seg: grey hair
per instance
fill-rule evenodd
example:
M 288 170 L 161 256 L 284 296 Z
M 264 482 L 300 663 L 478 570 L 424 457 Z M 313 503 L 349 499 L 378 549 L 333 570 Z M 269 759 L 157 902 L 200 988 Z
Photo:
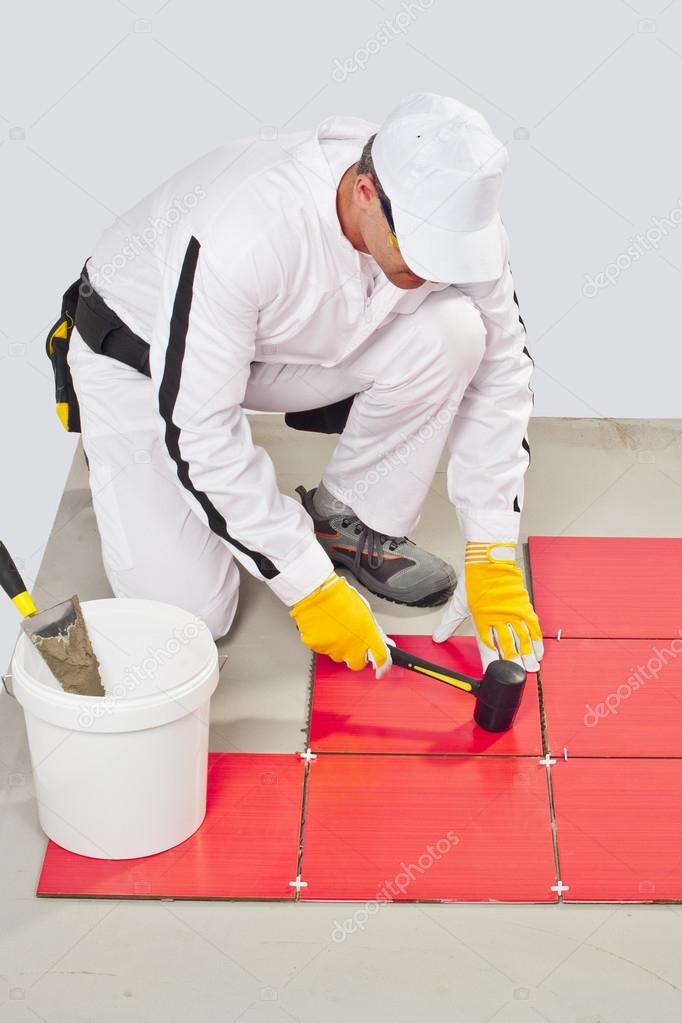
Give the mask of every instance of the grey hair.
M 363 174 L 369 175 L 373 181 L 379 198 L 385 202 L 390 207 L 390 202 L 380 182 L 374 166 L 372 155 L 372 146 L 377 134 L 370 136 L 363 149 L 356 170 L 356 176 Z

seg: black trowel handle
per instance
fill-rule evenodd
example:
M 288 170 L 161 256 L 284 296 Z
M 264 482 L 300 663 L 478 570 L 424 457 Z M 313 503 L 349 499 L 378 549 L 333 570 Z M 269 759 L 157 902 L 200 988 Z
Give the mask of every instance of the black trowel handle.
M 0 540 L 0 584 L 23 616 L 27 617 L 36 613 L 37 609 L 12 558 L 4 544 Z

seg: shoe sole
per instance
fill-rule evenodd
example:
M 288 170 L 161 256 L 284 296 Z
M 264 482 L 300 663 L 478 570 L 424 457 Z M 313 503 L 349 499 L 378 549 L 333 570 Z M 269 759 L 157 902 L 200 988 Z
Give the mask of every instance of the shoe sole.
M 401 601 L 370 589 L 365 586 L 364 588 L 375 595 L 392 603 L 404 606 L 424 608 L 437 607 L 446 604 L 452 596 L 454 592 L 454 587 L 437 592 L 417 601 Z

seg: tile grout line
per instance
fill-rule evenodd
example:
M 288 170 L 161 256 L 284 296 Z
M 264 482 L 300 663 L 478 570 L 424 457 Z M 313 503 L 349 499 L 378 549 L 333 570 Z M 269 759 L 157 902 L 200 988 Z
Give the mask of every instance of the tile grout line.
M 540 715 L 540 721 L 541 737 L 543 752 L 543 756 L 548 757 L 550 753 L 547 735 L 546 718 L 541 674 L 542 668 L 540 664 L 540 668 L 536 674 Z M 531 601 L 534 607 L 534 602 L 532 569 L 530 549 L 530 545 L 527 541 L 523 546 L 524 563 L 526 570 L 526 578 L 528 590 Z
M 543 749 L 543 756 L 551 756 L 547 735 L 547 724 L 544 697 L 544 693 L 542 683 L 542 668 L 540 668 L 536 674 L 538 690 L 538 695 L 540 719 L 541 737 Z
M 303 789 L 301 801 L 299 837 L 296 872 L 296 879 L 302 881 L 302 870 L 306 817 L 307 810 L 308 790 L 309 774 L 314 761 L 306 759 L 305 763 Z M 294 901 L 296 903 L 301 902 L 301 888 L 296 886 Z
M 549 813 L 552 836 L 553 850 L 556 878 L 555 878 L 557 886 L 561 887 L 564 881 L 562 877 L 559 851 L 558 828 L 556 813 L 552 778 L 551 774 L 552 770 L 552 766 L 548 765 L 545 767 L 547 779 L 547 787 L 549 807 Z M 557 904 L 561 904 L 565 901 L 561 890 L 557 890 Z
M 316 664 L 317 655 L 312 651 L 310 662 L 308 680 L 308 685 L 306 715 L 303 729 L 302 730 L 305 736 L 304 750 L 311 749 L 310 745 L 312 724 L 313 702 L 313 694 Z
M 541 736 L 544 756 L 548 762 L 545 768 L 546 774 L 549 816 L 552 836 L 553 855 L 555 870 L 555 882 L 560 888 L 564 879 L 561 875 L 557 821 L 551 772 L 552 768 L 549 762 L 551 757 L 547 736 L 547 726 L 542 683 L 542 665 L 536 675 L 537 680 L 540 718 Z M 526 568 L 527 587 L 534 607 L 532 568 L 530 546 L 528 542 L 523 545 L 524 560 Z M 557 890 L 557 904 L 562 904 L 564 900 L 562 890 Z
M 390 758 L 435 758 L 455 760 L 469 759 L 500 760 L 537 760 L 540 755 L 540 750 L 533 753 L 484 753 L 450 752 L 411 751 L 389 750 L 384 751 L 376 750 L 329 750 L 317 748 L 314 752 L 314 756 L 331 757 L 344 757 L 353 756 L 371 758 L 379 757 Z M 655 757 L 650 759 L 680 759 L 670 757 L 666 758 Z
M 299 835 L 296 870 L 296 878 L 299 883 L 302 879 L 302 868 L 308 793 L 309 772 L 315 759 L 306 755 L 311 753 L 310 738 L 312 723 L 313 694 L 316 660 L 316 655 L 314 650 L 311 654 L 309 669 L 306 714 L 302 731 L 305 737 L 304 746 L 304 752 L 297 754 L 305 759 L 303 790 L 301 800 Z M 301 885 L 295 888 L 294 903 L 301 902 Z

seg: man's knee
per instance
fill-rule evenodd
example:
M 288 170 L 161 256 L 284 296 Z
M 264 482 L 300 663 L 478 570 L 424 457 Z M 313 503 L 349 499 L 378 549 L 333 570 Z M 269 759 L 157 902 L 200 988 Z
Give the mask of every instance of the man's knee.
M 233 621 L 236 612 L 238 600 L 238 591 L 235 591 L 229 598 L 212 608 L 199 608 L 195 613 L 207 626 L 214 640 L 220 639 L 228 633 Z
M 174 605 L 201 619 L 208 628 L 213 638 L 217 640 L 228 633 L 236 613 L 239 595 L 239 573 L 234 561 L 230 558 L 223 577 L 218 580 L 200 580 L 199 576 L 176 572 L 161 578 L 160 573 L 150 574 L 140 571 L 108 572 L 109 582 L 116 597 L 155 600 Z
M 450 296 L 447 291 L 438 294 L 448 297 L 435 304 L 432 311 L 430 337 L 432 344 L 432 356 L 436 360 L 445 380 L 449 382 L 472 379 L 484 355 L 486 342 L 486 328 L 479 311 L 471 300 L 461 295 Z
M 214 639 L 219 639 L 227 634 L 235 616 L 238 604 L 240 580 L 239 573 L 234 559 L 230 558 L 223 576 L 217 583 L 212 586 L 207 585 L 195 589 L 193 594 L 188 595 L 187 599 L 193 606 L 188 609 L 205 622 Z

